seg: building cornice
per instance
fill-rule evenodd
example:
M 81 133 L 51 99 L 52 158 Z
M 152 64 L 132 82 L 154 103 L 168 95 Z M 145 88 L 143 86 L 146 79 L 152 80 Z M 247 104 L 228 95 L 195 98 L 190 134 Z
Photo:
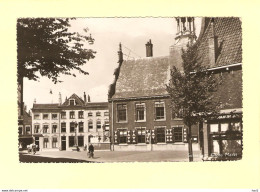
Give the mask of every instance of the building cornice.
M 168 95 L 163 95 L 147 96 L 136 97 L 120 98 L 112 98 L 108 100 L 109 102 L 116 101 L 127 101 L 140 100 L 155 99 L 156 99 L 170 98 L 170 95 L 166 94 Z

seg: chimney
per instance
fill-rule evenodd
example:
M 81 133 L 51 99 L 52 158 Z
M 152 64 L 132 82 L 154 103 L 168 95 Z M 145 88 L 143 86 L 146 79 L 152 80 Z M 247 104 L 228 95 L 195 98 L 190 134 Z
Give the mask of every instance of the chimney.
M 208 48 L 208 52 L 209 66 L 214 66 L 217 58 L 216 55 L 217 47 L 218 47 L 217 43 L 218 45 L 217 36 L 215 34 L 215 29 L 214 18 L 212 18 L 210 24 L 209 31 Z
M 84 103 L 86 103 L 87 102 L 86 97 L 85 91 L 84 93 Z
M 61 93 L 59 91 L 59 105 L 63 104 L 62 103 Z
M 146 45 L 145 43 L 146 47 L 146 57 L 153 57 L 153 44 L 151 42 L 151 38 L 147 43 Z
M 34 100 L 34 104 L 36 104 L 36 97 Z
M 123 61 L 123 54 L 122 50 L 121 43 L 119 43 L 119 49 L 118 54 L 119 60 L 118 61 L 119 65 L 121 65 Z
M 90 95 L 88 95 L 88 102 L 91 102 L 90 97 Z

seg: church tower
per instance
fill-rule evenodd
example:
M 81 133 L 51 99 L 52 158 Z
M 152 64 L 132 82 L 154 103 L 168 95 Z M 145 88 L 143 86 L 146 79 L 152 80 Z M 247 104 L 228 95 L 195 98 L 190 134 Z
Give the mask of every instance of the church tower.
M 194 17 L 176 17 L 177 31 L 174 45 L 170 46 L 170 52 L 169 61 L 171 65 L 171 66 L 175 66 L 179 69 L 183 68 L 182 67 L 182 60 L 181 56 L 182 52 L 182 48 L 184 48 L 185 49 L 188 43 L 194 43 L 196 39 L 195 28 Z

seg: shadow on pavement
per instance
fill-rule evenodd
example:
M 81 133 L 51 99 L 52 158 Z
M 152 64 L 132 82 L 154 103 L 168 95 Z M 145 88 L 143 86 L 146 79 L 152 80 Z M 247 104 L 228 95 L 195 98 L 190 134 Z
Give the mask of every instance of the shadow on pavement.
M 93 163 L 93 161 L 82 160 L 66 158 L 57 158 L 45 157 L 32 155 L 24 154 L 20 153 L 19 156 L 19 161 L 22 163 Z

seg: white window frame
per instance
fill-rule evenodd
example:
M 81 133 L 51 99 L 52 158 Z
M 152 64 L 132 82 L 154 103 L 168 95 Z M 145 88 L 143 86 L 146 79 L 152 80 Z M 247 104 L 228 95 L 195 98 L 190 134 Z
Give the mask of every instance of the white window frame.
M 128 122 L 128 118 L 127 107 L 127 103 L 118 103 L 116 106 L 116 119 L 117 123 L 124 123 Z M 126 120 L 123 120 L 119 121 L 119 117 L 118 106 L 120 105 L 125 105 L 126 107 Z
M 138 122 L 146 122 L 146 105 L 143 101 L 143 103 L 135 103 L 135 121 Z M 137 105 L 143 105 L 144 107 L 144 119 L 142 120 L 138 120 L 137 117 Z
M 58 130 L 58 124 L 57 123 L 53 123 L 51 127 L 52 128 L 51 133 L 53 133 L 55 134 L 56 133 L 60 132 Z M 57 127 L 56 128 L 56 132 L 54 133 L 53 130 L 53 125 L 56 125 Z
M 146 135 L 147 137 L 146 132 L 147 128 L 145 127 L 135 127 L 136 133 L 137 131 L 136 138 L 137 144 L 146 144 Z M 144 134 L 145 139 L 144 137 L 144 142 L 142 143 L 138 142 L 138 129 L 141 129 L 141 133 L 142 131 L 143 128 L 145 131 L 145 136 Z M 141 134 L 141 135 L 142 135 L 143 134 Z
M 36 133 L 36 134 L 41 132 L 40 129 L 41 131 L 40 126 L 40 124 L 39 123 L 35 123 L 34 126 L 34 133 Z M 35 127 L 36 125 L 40 127 L 39 128 L 38 132 L 35 131 Z
M 166 114 L 165 101 L 158 101 L 154 102 L 154 117 L 155 121 L 165 121 L 166 119 Z M 156 104 L 163 104 L 164 108 L 164 118 L 160 119 L 157 119 L 156 109 L 156 107 L 157 109 Z
M 42 119 L 45 120 L 49 120 L 49 113 L 43 113 L 42 115 Z M 46 118 L 44 118 L 44 115 L 48 115 L 48 117 Z
M 35 113 L 34 116 L 34 120 L 40 120 L 41 118 L 40 117 L 40 113 Z M 35 118 L 35 115 L 39 116 L 37 117 L 39 118 Z
M 51 119 L 55 120 L 59 119 L 58 118 L 58 114 L 57 113 L 53 113 L 51 115 Z M 56 118 L 53 118 L 53 114 L 54 116 L 56 114 L 57 116 Z

